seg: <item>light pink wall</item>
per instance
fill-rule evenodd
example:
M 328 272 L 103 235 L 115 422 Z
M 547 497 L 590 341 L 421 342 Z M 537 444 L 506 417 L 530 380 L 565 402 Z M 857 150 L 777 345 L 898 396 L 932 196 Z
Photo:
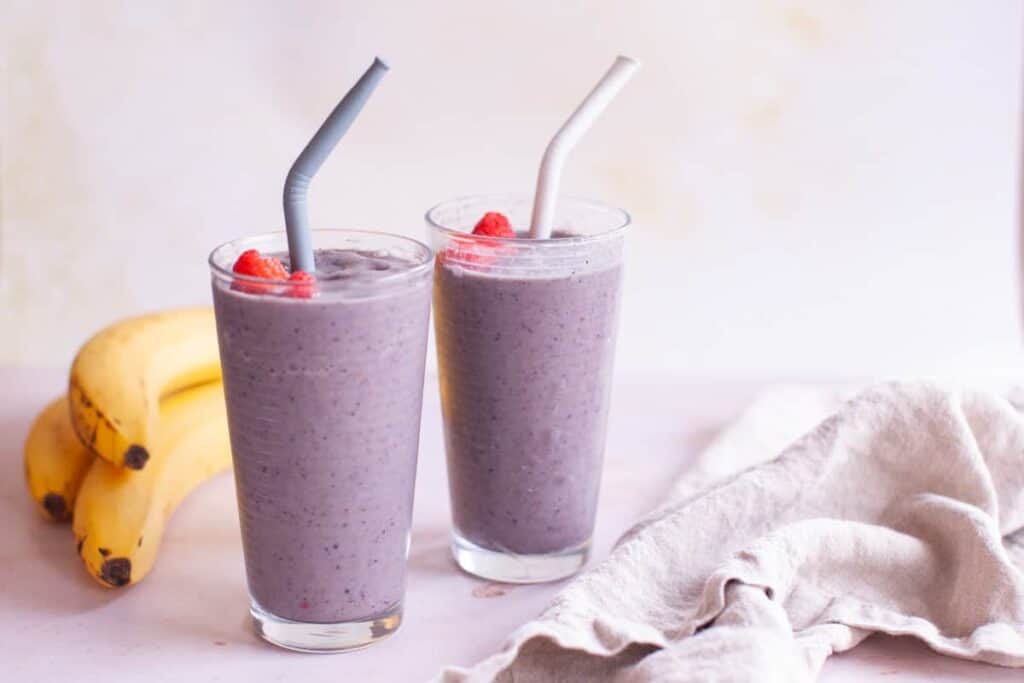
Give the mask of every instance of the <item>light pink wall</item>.
M 565 173 L 565 190 L 625 206 L 635 215 L 619 368 L 624 371 L 863 373 L 997 370 L 1017 359 L 1018 327 L 1015 201 L 1021 71 L 1020 3 L 848 2 L 378 2 L 91 3 L 15 2 L 3 23 L 8 85 L 2 128 L 0 305 L 4 313 L 0 361 L 63 365 L 84 337 L 108 320 L 150 308 L 208 300 L 205 255 L 213 244 L 245 233 L 281 227 L 280 188 L 287 167 L 314 127 L 377 51 L 394 66 L 363 116 L 312 186 L 313 216 L 319 225 L 365 227 L 422 235 L 420 217 L 427 206 L 458 194 L 529 189 L 546 139 L 618 51 L 641 57 L 647 65 L 576 151 Z

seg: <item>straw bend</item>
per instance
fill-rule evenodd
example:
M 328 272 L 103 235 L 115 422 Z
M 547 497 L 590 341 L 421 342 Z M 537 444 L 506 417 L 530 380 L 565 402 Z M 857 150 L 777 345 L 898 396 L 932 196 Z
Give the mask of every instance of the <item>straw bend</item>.
M 334 109 L 302 151 L 290 169 L 284 185 L 283 202 L 291 265 L 293 270 L 315 271 L 315 267 L 308 215 L 308 190 L 313 177 L 355 120 L 380 80 L 390 67 L 378 57 Z
M 550 237 L 560 181 L 561 172 L 568 154 L 639 68 L 640 64 L 636 59 L 619 55 L 606 73 L 557 132 L 546 148 L 538 175 L 529 235 L 533 238 L 542 239 Z

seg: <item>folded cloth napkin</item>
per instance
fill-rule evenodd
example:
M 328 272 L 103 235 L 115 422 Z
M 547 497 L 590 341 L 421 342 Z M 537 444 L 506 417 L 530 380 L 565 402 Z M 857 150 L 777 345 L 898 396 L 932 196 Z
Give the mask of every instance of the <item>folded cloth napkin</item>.
M 452 668 L 440 674 L 444 683 L 564 681 L 813 681 L 829 654 L 850 649 L 873 632 L 917 636 L 939 653 L 1006 666 L 1024 667 L 1024 549 L 1012 535 L 1024 526 L 1024 390 L 961 390 L 930 383 L 890 383 L 865 391 L 847 402 L 834 392 L 791 390 L 765 396 L 719 436 L 663 504 L 621 539 L 607 560 L 570 583 L 538 619 L 515 630 L 502 651 L 468 670 Z

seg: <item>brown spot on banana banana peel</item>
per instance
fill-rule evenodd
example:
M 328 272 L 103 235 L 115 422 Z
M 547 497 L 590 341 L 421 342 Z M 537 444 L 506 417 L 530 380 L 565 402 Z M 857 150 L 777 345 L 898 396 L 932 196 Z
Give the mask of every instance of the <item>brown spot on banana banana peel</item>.
M 149 453 L 145 448 L 134 443 L 126 452 L 123 457 L 124 466 L 130 469 L 141 470 L 149 459 Z
M 46 494 L 42 500 L 42 504 L 48 515 L 55 521 L 64 521 L 70 518 L 71 514 L 65 499 L 61 494 L 51 492 Z
M 99 420 L 91 420 L 84 416 L 82 409 L 74 410 L 72 424 L 75 432 L 84 445 L 94 450 L 99 428 Z M 72 406 L 86 409 L 91 414 L 99 414 L 93 408 L 93 404 L 73 376 L 69 386 L 69 395 L 79 395 L 79 403 L 72 401 Z M 91 433 L 84 433 L 83 429 L 88 423 L 92 424 Z
M 129 584 L 131 579 L 131 561 L 126 558 L 112 558 L 104 560 L 101 568 L 99 578 L 108 585 L 114 587 L 121 587 Z
M 78 540 L 76 548 L 76 553 L 81 556 L 84 543 L 85 543 L 86 537 L 83 537 Z
M 108 548 L 101 547 L 99 548 L 98 549 L 98 553 L 105 558 L 110 556 L 111 552 Z
M 173 510 L 189 492 L 215 472 L 230 467 L 230 447 L 221 382 L 212 382 L 195 388 L 186 394 L 170 396 L 161 403 L 160 429 L 156 430 L 146 467 L 139 471 L 119 467 L 101 458 L 92 463 L 76 502 L 74 531 L 79 537 L 89 536 L 82 550 L 84 565 L 89 574 L 104 586 L 113 587 L 130 585 L 143 579 L 154 565 L 162 534 Z M 103 557 L 99 551 L 100 546 L 110 550 L 109 556 Z
M 81 396 L 81 400 L 83 407 L 91 409 L 93 406 L 92 402 L 89 398 L 81 389 L 79 385 L 75 383 L 72 388 L 78 392 Z
M 42 516 L 49 521 L 59 523 L 71 519 L 76 496 L 82 480 L 92 460 L 92 455 L 82 443 L 73 429 L 71 415 L 66 396 L 60 396 L 49 402 L 36 416 L 26 437 L 23 448 L 23 459 L 27 488 Z
M 110 417 L 99 410 L 80 385 L 75 376 L 72 376 L 69 385 L 69 394 L 74 394 L 79 397 L 80 406 L 87 410 L 88 416 L 84 416 L 82 410 L 75 411 L 76 419 L 72 419 L 72 425 L 81 442 L 96 453 L 96 444 L 101 424 L 105 426 L 108 432 L 120 433 L 122 424 L 119 419 Z M 122 456 L 121 465 L 130 469 L 140 470 L 144 467 L 149 458 L 148 452 L 144 447 L 132 444 Z M 83 433 L 83 427 L 88 424 L 92 425 L 91 433 L 87 434 Z

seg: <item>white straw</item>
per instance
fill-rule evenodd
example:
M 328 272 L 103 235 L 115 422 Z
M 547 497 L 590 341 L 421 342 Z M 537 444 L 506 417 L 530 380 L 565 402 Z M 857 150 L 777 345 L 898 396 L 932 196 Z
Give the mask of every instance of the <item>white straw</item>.
M 558 131 L 547 146 L 538 175 L 529 236 L 536 239 L 550 238 L 555 210 L 562 168 L 570 151 L 640 67 L 640 63 L 635 59 L 620 55 L 607 72 Z

